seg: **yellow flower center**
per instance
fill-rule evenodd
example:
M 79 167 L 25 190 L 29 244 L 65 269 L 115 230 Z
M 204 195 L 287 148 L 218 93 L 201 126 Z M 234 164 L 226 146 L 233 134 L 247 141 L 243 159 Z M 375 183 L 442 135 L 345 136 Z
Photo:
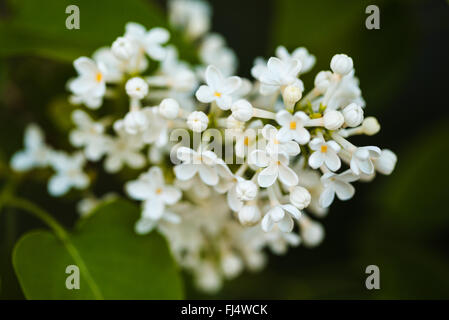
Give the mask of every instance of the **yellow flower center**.
M 296 122 L 292 121 L 291 123 L 290 121 L 290 128 L 291 130 L 295 130 L 297 125 Z
M 273 142 L 275 143 L 273 144 L 279 144 L 280 143 L 278 139 L 277 141 L 276 137 Z
M 102 81 L 103 77 L 102 73 L 100 72 L 99 71 L 96 75 L 96 80 L 98 83 Z
M 321 151 L 322 153 L 326 153 L 328 148 L 327 145 L 322 145 L 321 147 Z
M 220 92 L 216 92 L 215 91 L 214 96 L 219 97 L 221 97 L 221 93 Z
M 244 145 L 248 146 L 249 144 L 249 137 L 245 137 L 244 140 Z
M 281 162 L 279 160 L 276 162 L 278 166 L 279 164 L 280 166 Z
M 162 189 L 161 188 L 157 188 L 155 192 L 157 193 L 155 194 L 159 194 L 158 195 L 162 193 Z

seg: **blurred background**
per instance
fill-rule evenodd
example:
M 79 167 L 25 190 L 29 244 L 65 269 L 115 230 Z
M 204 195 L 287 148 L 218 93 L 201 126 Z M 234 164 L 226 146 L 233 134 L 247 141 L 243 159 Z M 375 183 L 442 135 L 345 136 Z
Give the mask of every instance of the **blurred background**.
M 258 273 L 246 272 L 235 280 L 226 282 L 223 289 L 216 295 L 205 295 L 194 288 L 186 274 L 186 298 L 351 299 L 412 299 L 449 298 L 449 169 L 449 106 L 447 94 L 449 87 L 449 4 L 445 0 L 335 1 L 264 0 L 252 1 L 211 1 L 214 14 L 212 30 L 222 34 L 240 58 L 239 75 L 249 77 L 254 57 L 273 55 L 277 45 L 285 45 L 289 50 L 303 45 L 317 57 L 317 63 L 312 71 L 302 77 L 307 89 L 312 87 L 314 76 L 318 71 L 328 69 L 331 57 L 338 52 L 352 56 L 367 106 L 365 114 L 377 117 L 382 126 L 380 133 L 373 137 L 354 138 L 355 144 L 376 145 L 394 150 L 398 156 L 397 167 L 391 176 L 379 176 L 370 184 L 356 184 L 356 195 L 351 201 L 334 203 L 327 217 L 322 220 L 327 236 L 319 247 L 312 249 L 302 247 L 291 249 L 285 256 L 271 257 L 265 270 Z M 69 146 L 64 134 L 68 119 L 66 80 L 75 75 L 71 62 L 78 56 L 89 55 L 98 47 L 109 44 L 123 32 L 125 22 L 132 20 L 148 26 L 166 25 L 164 14 L 166 3 L 162 1 L 104 1 L 60 1 L 40 1 L 38 11 L 34 0 L 10 1 L 0 0 L 0 186 L 4 186 L 9 157 L 22 146 L 23 128 L 30 122 L 38 122 L 46 132 L 49 142 L 61 148 Z M 10 256 L 14 244 L 24 232 L 43 225 L 29 216 L 19 215 L 13 209 L 3 209 L 0 214 L 0 257 L 1 299 L 22 299 L 23 295 L 12 268 Z M 54 214 L 57 220 L 70 227 L 77 218 L 75 195 L 56 200 L 46 194 L 45 182 L 35 173 L 30 182 L 19 184 L 17 193 L 34 201 Z M 81 2 L 81 29 L 74 32 L 65 29 L 65 6 Z M 365 268 L 369 265 L 379 265 L 381 290 L 365 289 Z M 380 8 L 380 30 L 367 30 L 365 8 L 372 3 Z M 185 43 L 174 34 L 174 42 L 181 47 L 181 59 L 196 59 Z M 96 187 L 99 194 L 108 191 L 109 180 L 103 180 L 103 184 Z

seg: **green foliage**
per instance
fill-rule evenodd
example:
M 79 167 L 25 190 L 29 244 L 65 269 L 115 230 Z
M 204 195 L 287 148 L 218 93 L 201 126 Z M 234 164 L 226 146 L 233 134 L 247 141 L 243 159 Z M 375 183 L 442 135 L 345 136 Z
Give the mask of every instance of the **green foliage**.
M 183 298 L 181 279 L 165 241 L 156 231 L 147 236 L 139 236 L 134 233 L 133 226 L 139 215 L 139 208 L 125 200 L 117 200 L 98 207 L 87 220 L 80 223 L 66 241 L 62 242 L 53 233 L 46 231 L 33 231 L 26 234 L 17 242 L 13 254 L 13 265 L 26 298 L 31 299 L 177 299 Z M 80 270 L 80 290 L 68 290 L 65 285 L 67 275 L 65 271 L 68 265 L 77 265 Z
M 8 56 L 20 54 L 30 54 L 71 62 L 79 56 L 89 55 L 98 48 L 110 45 L 119 35 L 123 34 L 125 24 L 131 21 L 140 23 L 149 28 L 157 26 L 168 27 L 163 11 L 157 6 L 148 1 L 140 0 L 115 1 L 103 0 L 45 0 L 41 1 L 29 0 L 10 0 L 11 16 L 0 23 L 0 34 L 3 44 L 0 48 L 0 56 Z M 80 10 L 80 30 L 70 30 L 66 28 L 66 18 L 70 15 L 65 13 L 66 7 L 72 4 L 77 5 Z M 184 53 L 187 60 L 196 59 L 193 53 L 181 38 L 172 32 L 172 42 Z

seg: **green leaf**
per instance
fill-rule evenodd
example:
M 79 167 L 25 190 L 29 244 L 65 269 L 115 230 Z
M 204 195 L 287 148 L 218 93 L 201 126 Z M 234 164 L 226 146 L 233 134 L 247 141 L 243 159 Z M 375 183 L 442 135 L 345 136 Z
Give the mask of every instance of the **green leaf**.
M 23 236 L 17 243 L 13 252 L 13 265 L 26 298 L 31 299 L 177 299 L 183 298 L 181 278 L 164 239 L 158 233 L 154 232 L 147 236 L 139 236 L 134 233 L 133 226 L 139 215 L 138 207 L 124 200 L 117 200 L 103 205 L 96 209 L 90 218 L 77 226 L 64 245 L 53 233 L 46 231 L 33 231 Z M 65 283 L 68 276 L 65 272 L 68 265 L 78 265 L 80 272 L 80 290 L 67 290 Z
M 9 0 L 12 13 L 8 19 L 0 23 L 0 34 L 3 44 L 0 48 L 0 56 L 7 56 L 19 54 L 31 54 L 70 62 L 82 55 L 90 55 L 98 48 L 110 45 L 119 36 L 123 34 L 126 23 L 131 21 L 140 23 L 149 28 L 157 26 L 168 27 L 163 11 L 157 6 L 148 1 L 140 0 L 115 1 L 101 0 L 45 0 L 41 1 L 29 0 Z M 80 29 L 67 29 L 65 23 L 69 14 L 65 13 L 66 7 L 72 4 L 78 6 L 80 11 Z M 172 42 L 185 53 L 186 45 L 181 38 L 172 32 Z

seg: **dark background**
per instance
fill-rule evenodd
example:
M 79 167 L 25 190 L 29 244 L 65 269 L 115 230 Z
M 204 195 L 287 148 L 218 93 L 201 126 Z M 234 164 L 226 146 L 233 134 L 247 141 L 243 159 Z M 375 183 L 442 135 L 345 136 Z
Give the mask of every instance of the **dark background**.
M 291 50 L 302 45 L 317 57 L 317 64 L 303 79 L 307 89 L 312 87 L 315 73 L 328 68 L 331 57 L 336 53 L 345 53 L 352 56 L 367 106 L 364 114 L 376 116 L 383 127 L 375 137 L 356 137 L 355 144 L 380 146 L 396 151 L 399 163 L 391 176 L 379 176 L 370 184 L 357 183 L 356 197 L 347 202 L 335 201 L 326 219 L 321 219 L 327 232 L 323 244 L 313 250 L 302 247 L 290 250 L 285 256 L 270 256 L 266 269 L 258 273 L 245 273 L 235 280 L 227 282 L 219 294 L 211 296 L 195 291 L 187 275 L 187 298 L 218 298 L 335 299 L 358 298 L 366 299 L 449 298 L 449 212 L 448 208 L 449 126 L 448 118 L 449 34 L 449 2 L 440 0 L 390 1 L 297 1 L 293 0 L 263 1 L 211 1 L 214 12 L 212 30 L 224 35 L 229 45 L 236 51 L 240 61 L 239 75 L 248 77 L 255 56 L 273 56 L 275 47 L 282 44 Z M 49 134 L 48 141 L 61 148 L 68 147 L 61 123 L 54 121 L 60 114 L 56 113 L 66 102 L 65 81 L 75 74 L 71 65 L 65 60 L 28 50 L 0 51 L 0 134 L 1 184 L 9 157 L 22 146 L 22 133 L 26 123 L 37 121 Z M 0 246 L 1 298 L 12 299 L 23 297 L 11 267 L 10 257 L 12 245 L 25 231 L 41 226 L 34 219 L 5 208 L 0 214 Z M 46 194 L 45 182 L 34 173 L 30 182 L 21 184 L 17 192 L 55 213 L 57 219 L 69 227 L 77 217 L 74 208 L 76 193 L 55 201 Z M 372 264 L 380 267 L 381 289 L 370 291 L 365 288 L 365 267 Z M 365 25 L 365 9 L 370 3 L 380 7 L 380 30 L 366 30 Z M 1 19 L 14 19 L 14 8 L 8 1 L 0 1 Z M 99 193 L 107 191 L 115 178 L 104 177 L 104 183 L 96 187 Z M 99 45 L 109 45 L 120 32 L 109 38 L 109 33 Z M 6 34 L 0 32 L 1 45 L 8 47 L 12 40 L 3 38 Z M 164 8 L 165 2 L 157 0 L 157 5 Z M 92 53 L 81 48 L 81 54 L 88 55 Z M 98 47 L 98 43 L 92 40 L 92 48 Z

